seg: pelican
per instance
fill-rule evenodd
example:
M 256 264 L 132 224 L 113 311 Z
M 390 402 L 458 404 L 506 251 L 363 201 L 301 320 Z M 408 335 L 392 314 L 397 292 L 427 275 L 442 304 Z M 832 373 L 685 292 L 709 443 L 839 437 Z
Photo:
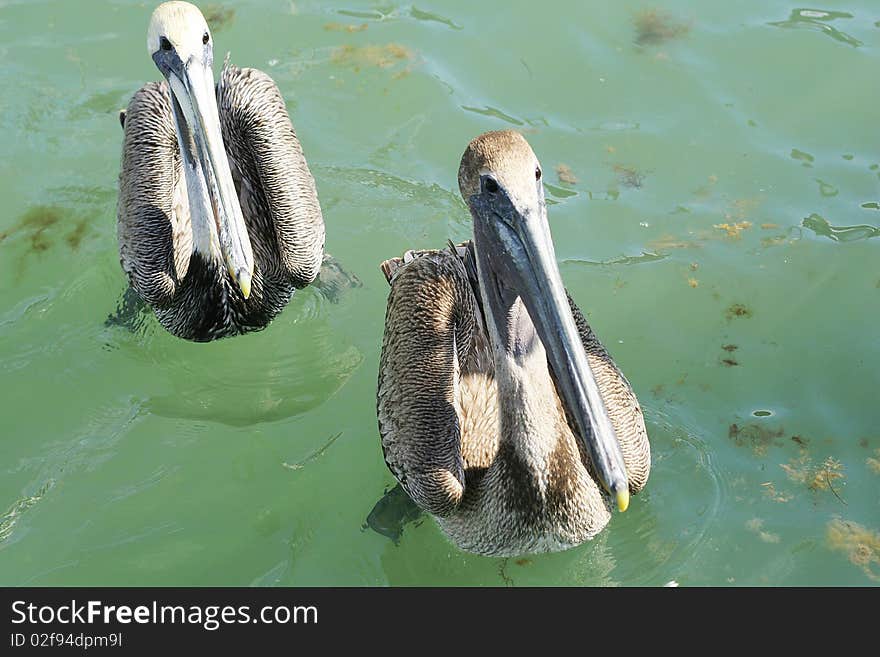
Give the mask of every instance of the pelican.
M 390 283 L 378 379 L 377 414 L 384 456 L 390 470 L 417 505 L 435 517 L 442 531 L 462 550 L 485 555 L 504 556 L 568 549 L 594 537 L 608 523 L 614 504 L 625 512 L 631 496 L 644 487 L 650 470 L 650 450 L 642 412 L 632 387 L 606 351 L 563 286 L 548 225 L 540 165 L 527 141 L 513 130 L 486 133 L 470 142 L 462 157 L 458 175 L 459 189 L 473 217 L 473 241 L 441 251 L 407 252 L 404 257 L 383 262 L 382 269 Z
M 323 258 L 324 225 L 315 185 L 278 87 L 264 71 L 225 64 L 215 89 L 213 70 L 213 38 L 204 17 L 195 5 L 177 1 L 160 4 L 153 12 L 148 29 L 147 50 L 166 81 L 146 83 L 133 97 L 121 118 L 124 134 L 117 215 L 120 261 L 133 289 L 154 311 L 160 323 L 175 336 L 202 342 L 264 328 L 287 304 L 294 290 L 308 285 L 316 278 Z

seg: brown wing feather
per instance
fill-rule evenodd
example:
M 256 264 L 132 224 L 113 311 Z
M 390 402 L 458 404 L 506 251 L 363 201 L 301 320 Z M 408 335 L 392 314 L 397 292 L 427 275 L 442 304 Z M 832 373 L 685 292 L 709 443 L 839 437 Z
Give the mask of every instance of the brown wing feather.
M 191 235 L 188 209 L 181 185 L 181 167 L 167 84 L 150 82 L 134 94 L 125 113 L 123 150 L 117 211 L 117 222 L 120 260 L 132 286 L 146 302 L 155 307 L 164 307 L 172 301 L 178 282 L 186 276 L 191 250 Z
M 397 259 L 383 263 L 382 270 L 391 278 L 378 380 L 377 406 L 379 427 L 386 463 L 416 503 L 426 511 L 439 516 L 449 515 L 462 499 L 465 481 L 461 452 L 461 433 L 456 407 L 456 394 L 460 363 L 468 352 L 474 327 L 474 306 L 473 295 L 461 259 L 449 251 L 407 253 L 402 263 Z
M 275 82 L 264 72 L 250 68 L 239 68 L 227 63 L 222 70 L 217 87 L 217 97 L 224 142 L 239 190 L 240 201 L 247 218 L 255 252 L 260 250 L 259 259 L 265 265 L 274 264 L 282 269 L 296 287 L 303 287 L 315 280 L 321 266 L 325 236 L 324 223 L 314 180 L 293 127 L 283 98 Z

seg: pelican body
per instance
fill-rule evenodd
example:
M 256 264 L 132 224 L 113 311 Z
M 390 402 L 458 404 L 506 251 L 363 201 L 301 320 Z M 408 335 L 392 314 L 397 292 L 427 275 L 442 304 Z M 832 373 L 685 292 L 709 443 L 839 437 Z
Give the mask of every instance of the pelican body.
M 390 285 L 378 381 L 377 410 L 382 446 L 388 467 L 417 505 L 434 516 L 443 532 L 462 550 L 487 555 L 503 556 L 568 549 L 592 538 L 607 525 L 615 502 L 621 511 L 646 483 L 650 468 L 650 450 L 642 412 L 632 388 L 563 287 L 547 222 L 540 166 L 527 141 L 515 131 L 489 132 L 470 142 L 459 167 L 459 187 L 474 220 L 474 241 L 444 250 L 411 252 L 381 265 Z
M 277 85 L 260 70 L 224 65 L 216 87 L 213 76 L 213 37 L 198 8 L 186 2 L 164 2 L 153 13 L 148 32 L 147 48 L 166 81 L 148 83 L 134 94 L 122 118 L 124 135 L 117 215 L 120 261 L 133 289 L 154 311 L 161 324 L 175 336 L 201 342 L 264 328 L 287 304 L 294 290 L 310 284 L 317 276 L 323 257 L 324 225 L 315 185 Z

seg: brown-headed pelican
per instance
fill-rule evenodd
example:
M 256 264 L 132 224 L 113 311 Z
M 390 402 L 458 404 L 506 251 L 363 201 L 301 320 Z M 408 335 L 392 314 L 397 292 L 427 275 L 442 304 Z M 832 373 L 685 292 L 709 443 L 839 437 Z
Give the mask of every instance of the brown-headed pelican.
M 382 268 L 390 284 L 378 382 L 378 421 L 386 463 L 416 504 L 436 517 L 441 528 L 459 548 L 480 554 L 504 556 L 569 548 L 593 537 L 607 524 L 614 501 L 622 512 L 646 482 L 650 468 L 650 452 L 643 416 L 632 388 L 563 288 L 548 225 L 539 161 L 524 138 L 514 131 L 490 132 L 473 139 L 462 156 L 458 177 L 460 190 L 473 216 L 474 242 L 444 251 L 408 252 L 403 258 L 384 262 Z
M 287 304 L 294 289 L 309 285 L 317 276 L 323 257 L 324 225 L 314 183 L 279 90 L 270 77 L 259 70 L 224 65 L 215 89 L 213 74 L 213 39 L 202 13 L 192 4 L 177 1 L 160 4 L 154 11 L 148 28 L 147 49 L 167 82 L 147 84 L 134 94 L 122 119 L 124 136 L 117 219 L 120 260 L 134 290 L 152 307 L 161 324 L 174 335 L 191 340 L 204 341 L 264 328 Z

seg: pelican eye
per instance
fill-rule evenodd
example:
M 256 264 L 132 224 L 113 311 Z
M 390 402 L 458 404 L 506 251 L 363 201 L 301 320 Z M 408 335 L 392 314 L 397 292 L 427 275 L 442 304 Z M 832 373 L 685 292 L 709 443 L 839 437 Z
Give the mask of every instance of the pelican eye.
M 207 44 L 209 41 L 209 35 L 207 31 L 203 34 L 202 40 L 203 44 Z
M 542 174 L 540 167 L 536 167 L 535 172 L 535 179 L 540 181 Z
M 160 46 L 162 50 L 168 51 L 172 49 L 172 46 L 170 42 L 166 37 L 162 36 L 160 39 Z
M 496 180 L 490 177 L 486 176 L 483 181 L 484 189 L 490 193 L 494 194 L 499 190 L 499 186 Z

